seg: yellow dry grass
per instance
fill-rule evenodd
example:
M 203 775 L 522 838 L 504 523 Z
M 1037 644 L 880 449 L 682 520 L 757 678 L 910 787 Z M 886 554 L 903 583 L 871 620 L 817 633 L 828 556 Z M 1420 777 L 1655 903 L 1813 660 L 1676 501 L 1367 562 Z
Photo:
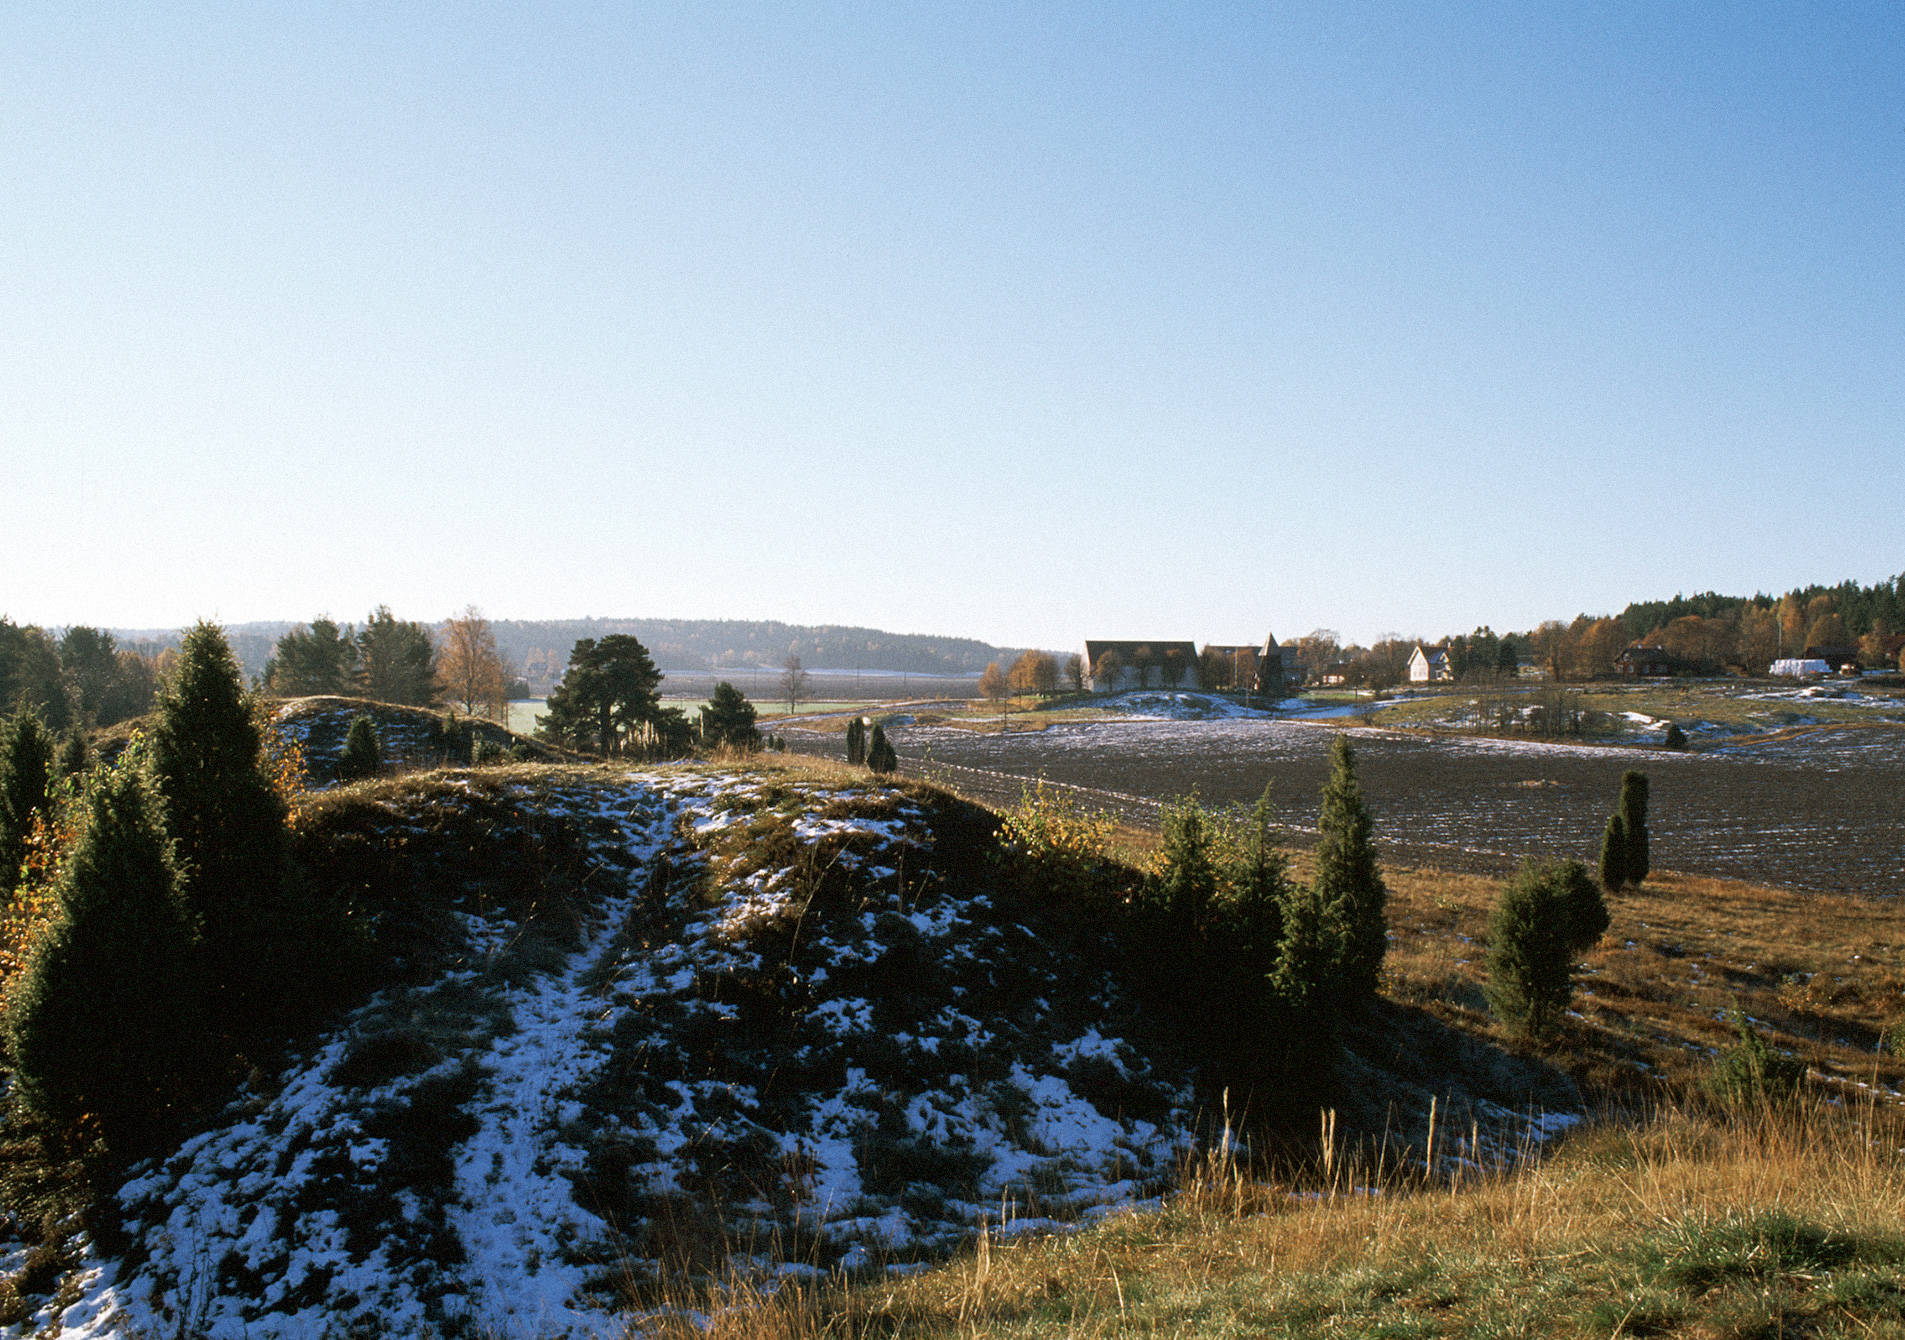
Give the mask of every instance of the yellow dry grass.
M 1544 1164 L 1430 1188 L 1396 1176 L 1375 1187 L 1339 1177 L 1334 1194 L 1252 1182 L 1219 1157 L 1192 1171 L 1185 1192 L 1161 1209 L 1126 1212 L 1080 1234 L 1013 1241 L 988 1237 L 949 1265 L 921 1275 L 850 1282 L 790 1278 L 774 1289 L 736 1279 L 713 1291 L 678 1291 L 675 1309 L 649 1315 L 642 1330 L 680 1340 L 797 1340 L 878 1335 L 990 1337 L 1157 1335 L 1188 1336 L 1905 1336 L 1905 1169 L 1896 1153 L 1901 1132 L 1882 1113 L 1814 1108 L 1724 1120 L 1669 1110 L 1638 1126 L 1601 1126 L 1581 1133 Z

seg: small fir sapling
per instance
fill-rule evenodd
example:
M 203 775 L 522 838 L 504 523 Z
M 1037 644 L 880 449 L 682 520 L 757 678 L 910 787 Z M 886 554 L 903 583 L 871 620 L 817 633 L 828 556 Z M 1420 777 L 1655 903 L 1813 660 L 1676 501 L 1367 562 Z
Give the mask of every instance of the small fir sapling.
M 1374 999 L 1387 942 L 1386 888 L 1380 876 L 1373 845 L 1373 821 L 1361 797 L 1355 771 L 1354 754 L 1346 735 L 1337 735 L 1331 749 L 1332 775 L 1323 789 L 1314 883 L 1327 920 L 1326 932 L 1340 946 L 1336 980 L 1346 1007 Z
M 56 772 L 62 777 L 75 777 L 88 771 L 93 764 L 93 757 L 85 733 L 77 727 L 68 730 L 62 737 L 57 757 Z
M 1627 881 L 1627 835 L 1621 815 L 1617 812 L 1609 817 L 1604 831 L 1599 860 L 1600 881 L 1608 893 L 1618 893 Z
M 353 719 L 336 766 L 336 776 L 341 783 L 376 776 L 382 767 L 382 752 L 374 721 L 368 713 L 360 713 Z
M 847 760 L 850 765 L 864 765 L 867 757 L 866 722 L 865 717 L 856 717 L 849 722 L 846 739 Z
M 871 735 L 868 743 L 866 764 L 874 773 L 884 774 L 891 773 L 897 769 L 897 755 L 887 738 L 881 726 L 876 724 L 872 729 Z M 782 748 L 786 748 L 783 741 Z
M 1626 844 L 1624 871 L 1627 882 L 1636 886 L 1642 883 L 1650 871 L 1650 845 L 1647 825 L 1649 792 L 1647 775 L 1637 770 L 1629 770 L 1623 774 L 1618 811 L 1624 828 Z
M 37 714 L 22 704 L 8 722 L 0 723 L 0 891 L 10 890 L 15 886 L 35 813 L 47 808 L 53 780 L 53 742 Z
M 1599 888 L 1580 862 L 1571 860 L 1560 864 L 1527 862 L 1504 888 L 1490 921 L 1485 994 L 1494 1013 L 1515 1032 L 1538 1040 L 1551 1035 L 1567 1008 L 1571 993 L 1574 958 L 1597 942 L 1610 922 Z

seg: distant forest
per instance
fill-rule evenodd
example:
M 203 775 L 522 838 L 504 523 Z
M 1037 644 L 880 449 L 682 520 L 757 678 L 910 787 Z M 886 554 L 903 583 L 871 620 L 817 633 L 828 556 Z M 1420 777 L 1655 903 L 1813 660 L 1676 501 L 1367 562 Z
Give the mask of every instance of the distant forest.
M 590 618 L 540 621 L 498 620 L 491 623 L 497 644 L 510 668 L 540 693 L 560 679 L 575 641 L 618 633 L 634 635 L 648 649 L 657 667 L 666 673 L 709 669 L 780 668 L 790 654 L 798 655 L 806 668 L 896 672 L 913 674 L 978 675 L 992 661 L 1008 664 L 1024 649 L 996 647 L 974 639 L 895 633 L 861 627 L 791 625 L 776 621 Z M 225 632 L 249 679 L 262 674 L 281 636 L 301 625 L 290 620 L 230 625 Z M 154 651 L 179 645 L 180 631 L 114 629 L 113 634 L 122 646 Z
M 1853 640 L 1875 632 L 1889 634 L 1905 631 L 1905 574 L 1866 587 L 1851 579 L 1834 586 L 1812 585 L 1776 597 L 1763 593 L 1748 597 L 1725 596 L 1711 591 L 1693 596 L 1677 595 L 1673 599 L 1630 603 L 1617 617 L 1632 638 L 1643 638 L 1685 617 L 1738 619 L 1747 608 L 1769 610 L 1779 606 L 1827 610 L 1838 615 Z

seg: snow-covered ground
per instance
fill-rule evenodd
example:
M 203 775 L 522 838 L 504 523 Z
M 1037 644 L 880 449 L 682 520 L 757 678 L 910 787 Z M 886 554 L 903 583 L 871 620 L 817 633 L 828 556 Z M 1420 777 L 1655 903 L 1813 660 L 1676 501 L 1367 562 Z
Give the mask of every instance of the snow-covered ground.
M 569 903 L 573 947 L 551 962 L 528 955 L 532 928 L 497 911 L 459 911 L 467 943 L 458 967 L 434 982 L 380 991 L 273 1082 L 241 1095 L 217 1125 L 139 1171 L 118 1196 L 132 1254 L 87 1257 L 77 1298 L 29 1324 L 79 1337 L 186 1334 L 225 1338 L 469 1334 L 549 1337 L 618 1334 L 629 1282 L 654 1278 L 657 1257 L 702 1233 L 739 1258 L 794 1259 L 797 1268 L 851 1268 L 917 1259 L 954 1246 L 1003 1209 L 1022 1226 L 1076 1222 L 1160 1191 L 1192 1138 L 1185 1078 L 1159 1073 L 1118 1035 L 1115 990 L 983 896 L 962 897 L 939 867 L 931 818 L 915 804 L 846 787 L 802 791 L 744 776 L 660 770 L 605 784 L 516 788 L 542 827 L 565 822 L 590 835 L 601 871 L 587 904 Z

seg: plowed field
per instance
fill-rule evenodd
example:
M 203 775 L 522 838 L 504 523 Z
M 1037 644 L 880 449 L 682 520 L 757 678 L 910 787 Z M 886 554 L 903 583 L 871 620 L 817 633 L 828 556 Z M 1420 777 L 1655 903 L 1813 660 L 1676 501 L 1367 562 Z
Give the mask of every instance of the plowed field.
M 1824 727 L 1697 753 L 1561 745 L 1364 730 L 1353 732 L 1362 784 L 1390 860 L 1486 873 L 1509 869 L 1524 855 L 1594 857 L 1624 769 L 1641 768 L 1651 779 L 1654 864 L 1658 867 L 1808 889 L 1896 895 L 1905 891 L 1905 726 Z M 1269 783 L 1280 818 L 1300 843 L 1315 821 L 1318 790 L 1326 776 L 1332 725 L 1281 721 L 1135 722 L 1057 724 L 1044 731 L 986 735 L 929 726 L 895 726 L 890 732 L 906 772 L 940 772 L 954 786 L 989 802 L 1015 801 L 1025 780 L 1040 778 L 1084 789 L 1092 802 L 1134 823 L 1155 824 L 1158 800 L 1194 791 L 1207 803 L 1252 802 Z M 789 734 L 792 747 L 819 753 L 840 753 L 840 739 Z

